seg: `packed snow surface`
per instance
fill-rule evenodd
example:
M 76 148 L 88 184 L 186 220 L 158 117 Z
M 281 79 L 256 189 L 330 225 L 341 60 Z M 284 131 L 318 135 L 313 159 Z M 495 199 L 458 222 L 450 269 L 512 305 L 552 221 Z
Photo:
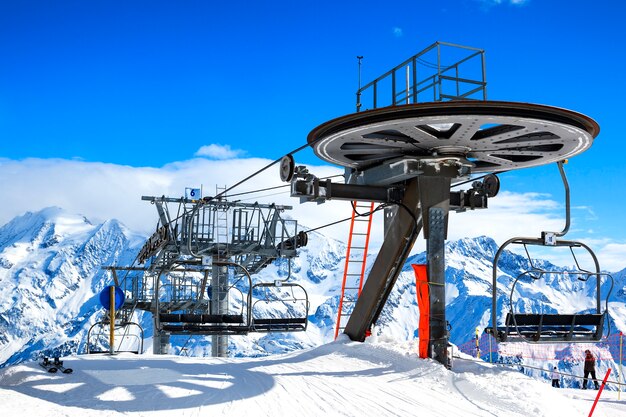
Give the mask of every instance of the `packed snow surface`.
M 535 380 L 517 371 L 474 361 L 469 357 L 455 358 L 452 371 L 433 361 L 417 359 L 415 342 L 389 344 L 382 341 L 363 343 L 351 342 L 342 336 L 339 341 L 311 349 L 263 358 L 200 358 L 122 354 L 116 356 L 90 355 L 66 357 L 65 364 L 74 368 L 74 374 L 50 374 L 33 362 L 16 365 L 0 370 L 0 415 L 5 416 L 159 416 L 355 416 L 525 416 L 587 416 L 598 390 L 552 389 L 548 382 Z M 619 402 L 615 391 L 604 391 L 595 411 L 594 417 L 626 416 L 626 397 Z

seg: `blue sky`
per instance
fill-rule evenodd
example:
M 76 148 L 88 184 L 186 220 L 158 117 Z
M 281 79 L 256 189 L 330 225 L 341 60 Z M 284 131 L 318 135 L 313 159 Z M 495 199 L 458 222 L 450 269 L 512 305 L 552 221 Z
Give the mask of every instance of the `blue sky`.
M 485 49 L 489 99 L 530 102 L 563 107 L 592 116 L 602 126 L 600 135 L 590 150 L 572 160 L 566 169 L 572 185 L 573 235 L 626 249 L 626 227 L 621 223 L 626 199 L 620 189 L 624 176 L 621 98 L 626 95 L 626 83 L 623 78 L 626 4 L 619 1 L 548 0 L 364 1 L 267 2 L 249 1 L 25 1 L 0 3 L 0 179 L 22 182 L 24 188 L 42 186 L 35 173 L 80 163 L 100 169 L 126 170 L 134 168 L 146 170 L 188 166 L 194 158 L 248 158 L 275 159 L 305 143 L 309 130 L 330 119 L 353 112 L 357 77 L 357 55 L 364 56 L 362 72 L 365 83 L 438 40 Z M 518 194 L 533 192 L 561 204 L 562 192 L 557 167 L 551 166 L 502 174 L 503 189 Z M 15 203 L 0 221 L 36 203 L 11 194 L 14 189 L 0 183 L 0 194 Z M 295 155 L 298 162 L 321 165 L 310 151 Z M 241 178 L 236 170 L 218 181 L 232 184 Z M 59 205 L 69 205 L 72 195 L 57 199 Z M 535 225 L 529 225 L 527 235 L 538 235 Z M 484 234 L 491 235 L 488 220 L 484 220 Z M 211 185 L 210 177 L 195 181 Z M 555 209 L 553 218 L 563 214 Z

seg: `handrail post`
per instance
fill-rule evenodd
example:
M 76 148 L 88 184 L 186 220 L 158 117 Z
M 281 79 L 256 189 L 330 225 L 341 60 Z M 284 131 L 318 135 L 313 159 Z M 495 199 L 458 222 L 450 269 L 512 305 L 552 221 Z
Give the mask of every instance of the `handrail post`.
M 406 104 L 410 104 L 410 67 L 408 64 L 406 67 Z
M 483 92 L 483 100 L 487 100 L 486 80 L 485 58 L 485 52 L 481 50 L 481 56 L 482 72 Z
M 392 75 L 392 88 L 391 92 L 392 102 L 392 106 L 395 106 L 396 104 L 396 73 L 395 69 L 394 69 L 391 75 Z
M 417 89 L 417 62 L 415 57 L 413 57 L 412 66 L 412 74 L 413 94 L 413 103 L 417 103 L 418 102 Z
M 373 85 L 373 108 L 376 109 L 377 107 L 377 85 L 376 81 Z
M 441 94 L 441 48 L 438 42 L 437 47 L 437 76 L 439 87 L 439 100 L 435 100 L 438 101 L 442 101 Z
M 359 112 L 362 105 L 361 102 L 361 96 L 362 92 L 361 83 L 361 62 L 363 58 L 363 56 L 357 56 L 358 64 L 358 84 L 357 97 L 356 112 Z

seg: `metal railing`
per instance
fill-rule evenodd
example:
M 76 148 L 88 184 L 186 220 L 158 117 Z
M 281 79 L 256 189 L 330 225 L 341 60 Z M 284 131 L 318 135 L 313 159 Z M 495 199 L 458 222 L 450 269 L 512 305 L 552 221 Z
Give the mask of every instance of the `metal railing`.
M 359 88 L 357 92 L 356 111 L 361 111 L 364 104 L 363 95 L 367 96 L 370 109 L 416 103 L 423 101 L 434 101 L 479 99 L 486 100 L 486 87 L 485 56 L 485 50 L 443 42 L 435 43 L 413 56 L 364 86 Z M 457 61 L 447 65 L 442 64 L 442 60 L 447 58 L 448 51 Z M 436 62 L 432 62 L 427 59 L 435 58 Z

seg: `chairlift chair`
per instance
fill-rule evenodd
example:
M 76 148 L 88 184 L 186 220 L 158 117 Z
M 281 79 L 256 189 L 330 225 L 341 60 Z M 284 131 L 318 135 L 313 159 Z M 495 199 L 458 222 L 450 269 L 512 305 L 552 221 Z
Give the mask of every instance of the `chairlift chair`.
M 277 281 L 261 283 L 254 285 L 252 293 L 255 294 L 261 290 L 263 297 L 255 301 L 252 306 L 252 330 L 258 332 L 282 332 L 307 331 L 308 315 L 310 305 L 307 292 L 300 284 L 276 280 Z M 273 314 L 278 309 L 279 317 Z M 273 308 L 262 308 L 263 304 L 267 307 L 271 306 Z M 267 314 L 269 309 L 271 314 Z
M 205 279 L 199 287 L 194 286 L 194 290 L 188 293 L 194 297 L 187 297 L 181 302 L 171 302 L 167 305 L 162 304 L 158 310 L 156 326 L 161 330 L 171 334 L 188 335 L 214 335 L 247 334 L 251 327 L 250 309 L 251 301 L 252 280 L 248 271 L 242 266 L 233 262 L 221 261 L 215 261 L 214 264 L 224 266 L 231 266 L 240 270 L 237 279 L 223 290 L 232 295 L 236 294 L 241 303 L 237 311 L 224 314 L 213 314 L 206 310 L 202 311 L 204 307 L 202 300 L 206 287 Z M 180 272 L 198 272 L 198 270 L 184 267 Z M 241 281 L 244 289 L 237 288 L 236 284 Z
M 485 329 L 486 333 L 493 335 L 498 342 L 516 342 L 547 343 L 564 342 L 568 343 L 579 342 L 596 342 L 602 339 L 604 331 L 604 326 L 608 313 L 608 300 L 613 287 L 613 279 L 611 275 L 601 272 L 598 260 L 595 254 L 588 246 L 581 242 L 556 239 L 566 234 L 569 228 L 569 189 L 563 168 L 563 162 L 557 162 L 564 184 L 566 193 L 566 227 L 561 233 L 543 232 L 541 238 L 534 238 L 516 237 L 508 240 L 501 246 L 494 257 L 493 268 L 492 301 L 492 326 Z M 591 278 L 595 279 L 595 311 L 572 314 L 552 314 L 515 312 L 513 300 L 513 296 L 516 286 L 520 280 L 530 279 L 533 283 L 550 275 L 569 276 L 585 282 Z M 497 277 L 498 263 L 502 254 L 509 245 L 523 245 L 527 255 L 531 268 L 518 275 L 513 282 L 509 299 L 509 310 L 502 325 L 498 326 L 497 307 Z M 577 269 L 570 271 L 549 271 L 535 265 L 532 260 L 528 251 L 528 246 L 538 246 L 546 248 L 568 247 L 573 256 Z M 574 252 L 574 248 L 581 248 L 587 251 L 593 260 L 595 271 L 588 271 L 581 268 Z M 611 284 L 606 298 L 603 303 L 601 299 L 601 280 L 605 276 Z
M 610 281 L 612 290 L 613 280 L 610 274 L 601 272 L 597 258 L 593 251 L 586 245 L 580 242 L 564 240 L 557 240 L 546 246 L 544 239 L 523 238 L 517 237 L 509 240 L 500 247 L 494 258 L 493 268 L 492 303 L 492 327 L 488 327 L 485 332 L 492 335 L 500 342 L 511 342 L 520 341 L 536 343 L 573 342 L 594 342 L 602 340 L 606 318 L 608 311 L 608 299 L 611 289 L 603 303 L 600 287 L 602 278 L 607 277 Z M 586 313 L 566 314 L 525 313 L 516 312 L 513 300 L 516 286 L 520 281 L 527 280 L 534 282 L 544 279 L 549 276 L 568 277 L 586 282 L 590 279 L 595 279 L 595 311 Z M 502 326 L 498 326 L 497 309 L 497 270 L 500 257 L 509 245 L 523 245 L 527 254 L 527 246 L 554 247 L 569 247 L 578 269 L 562 271 L 542 269 L 536 266 L 528 254 L 528 260 L 531 265 L 530 269 L 519 274 L 513 281 L 509 298 L 509 309 Z M 589 271 L 579 268 L 573 248 L 581 248 L 587 251 L 595 263 L 595 271 Z
M 116 335 L 113 340 L 118 341 L 113 348 L 113 351 L 117 353 L 126 352 L 140 354 L 144 352 L 144 333 L 143 329 L 139 323 L 128 321 L 121 321 L 114 324 L 114 330 Z M 87 334 L 86 353 L 89 354 L 108 353 L 112 350 L 102 348 L 110 341 L 109 335 L 110 329 L 110 321 L 106 319 L 95 322 L 89 329 Z M 136 327 L 139 333 L 133 333 L 128 329 Z

